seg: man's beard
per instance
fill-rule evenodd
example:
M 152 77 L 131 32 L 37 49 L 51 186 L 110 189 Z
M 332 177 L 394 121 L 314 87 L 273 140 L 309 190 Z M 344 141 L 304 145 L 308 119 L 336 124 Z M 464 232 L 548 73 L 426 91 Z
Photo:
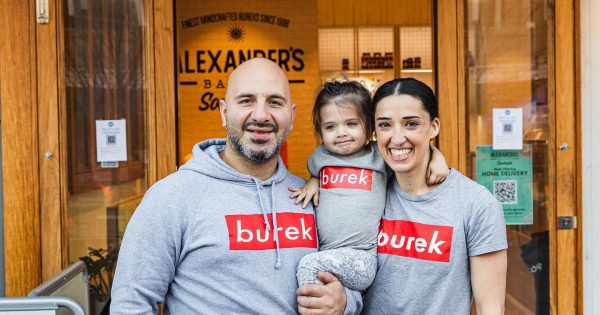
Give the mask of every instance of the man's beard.
M 228 141 L 231 142 L 233 149 L 243 157 L 250 161 L 257 163 L 263 163 L 270 160 L 274 156 L 279 153 L 280 149 L 287 137 L 289 130 L 285 130 L 282 135 L 276 138 L 276 144 L 272 147 L 261 150 L 253 150 L 244 144 L 242 138 L 242 134 L 232 127 L 227 126 Z M 264 128 L 266 127 L 271 128 L 276 135 L 279 129 L 277 126 L 269 123 L 248 123 L 243 126 L 242 130 L 246 130 L 248 127 L 252 126 L 260 128 Z M 255 144 L 265 144 L 271 140 L 248 140 Z

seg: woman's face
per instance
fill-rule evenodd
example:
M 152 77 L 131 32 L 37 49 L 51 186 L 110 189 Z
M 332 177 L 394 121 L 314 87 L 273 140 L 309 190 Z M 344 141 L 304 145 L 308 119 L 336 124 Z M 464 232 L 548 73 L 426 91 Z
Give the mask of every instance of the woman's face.
M 438 117 L 432 120 L 421 101 L 413 96 L 404 94 L 387 96 L 379 101 L 375 113 L 376 136 L 379 150 L 387 165 L 396 173 L 421 174 L 425 177 L 429 156 L 429 143 L 439 132 L 439 121 Z

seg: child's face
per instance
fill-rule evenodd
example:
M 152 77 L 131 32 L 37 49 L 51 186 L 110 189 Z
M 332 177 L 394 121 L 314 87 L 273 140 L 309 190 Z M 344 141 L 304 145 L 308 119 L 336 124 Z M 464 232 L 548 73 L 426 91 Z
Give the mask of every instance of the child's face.
M 350 105 L 344 106 L 340 106 L 330 103 L 320 109 L 321 124 L 320 129 L 324 146 L 331 152 L 340 155 L 348 155 L 361 151 L 367 142 L 367 137 L 363 126 L 362 117 L 359 116 L 354 106 Z

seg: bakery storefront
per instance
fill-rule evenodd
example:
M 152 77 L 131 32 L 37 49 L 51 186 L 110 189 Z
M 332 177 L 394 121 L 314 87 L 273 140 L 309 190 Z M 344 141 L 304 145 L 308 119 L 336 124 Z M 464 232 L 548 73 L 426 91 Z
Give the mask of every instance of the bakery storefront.
M 3 42 L 13 43 L 9 50 L 3 46 L 0 62 L 2 110 L 2 145 L 4 225 L 4 287 L 6 296 L 22 295 L 73 262 L 82 259 L 91 267 L 103 265 L 90 280 L 91 294 L 99 311 L 105 304 L 116 254 L 127 223 L 148 187 L 190 158 L 192 145 L 204 139 L 223 136 L 217 101 L 225 95 L 228 74 L 243 61 L 256 57 L 270 58 L 287 73 L 297 109 L 295 126 L 281 152 L 289 170 L 307 178 L 306 161 L 317 144 L 311 125 L 311 109 L 318 85 L 327 80 L 345 78 L 363 83 L 371 92 L 389 79 L 412 76 L 430 85 L 439 96 L 442 130 L 436 142 L 449 164 L 490 189 L 504 207 L 509 244 L 506 314 L 574 314 L 581 310 L 581 232 L 576 228 L 580 198 L 578 158 L 578 124 L 576 72 L 576 7 L 569 1 L 396 0 L 352 1 L 332 0 L 203 1 L 187 0 L 46 0 L 38 4 L 2 1 L 8 9 L 0 13 Z

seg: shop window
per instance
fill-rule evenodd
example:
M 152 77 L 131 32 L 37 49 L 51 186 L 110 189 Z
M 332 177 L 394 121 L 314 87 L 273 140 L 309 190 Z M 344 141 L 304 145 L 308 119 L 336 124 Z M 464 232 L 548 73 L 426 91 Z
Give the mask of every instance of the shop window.
M 356 69 L 355 56 L 355 36 L 353 28 L 335 28 L 333 29 L 320 29 L 318 42 L 319 48 L 319 60 L 321 73 L 329 76 L 340 71 L 353 71 Z
M 470 156 L 467 174 L 489 188 L 503 206 L 507 223 L 508 253 L 508 264 L 506 298 L 506 314 L 548 314 L 550 310 L 550 230 L 552 210 L 549 192 L 551 191 L 550 162 L 553 150 L 549 147 L 551 123 L 549 119 L 549 57 L 553 43 L 552 31 L 549 27 L 553 22 L 551 3 L 547 1 L 526 2 L 513 0 L 491 2 L 471 0 L 466 2 L 467 22 L 467 79 L 468 141 Z M 522 150 L 514 149 L 494 150 L 494 125 L 501 122 L 493 114 L 501 109 L 503 114 L 518 108 L 522 115 L 514 124 L 520 128 L 513 128 L 513 124 L 502 123 L 502 132 L 508 134 L 514 130 L 522 130 Z M 497 152 L 503 152 L 495 158 L 489 158 Z M 492 168 L 495 172 L 485 172 Z M 516 175 L 506 175 L 512 171 Z
M 65 1 L 63 9 L 64 19 L 64 54 L 66 119 L 67 123 L 66 134 L 68 149 L 68 259 L 70 263 L 82 259 L 87 265 L 90 278 L 90 294 L 92 305 L 92 314 L 99 314 L 108 300 L 118 251 L 125 227 L 146 189 L 147 160 L 144 51 L 146 45 L 142 1 Z
M 379 85 L 394 78 L 407 77 L 412 77 L 422 81 L 434 88 L 432 27 L 426 26 L 417 27 L 411 26 L 388 26 L 384 27 L 323 28 L 319 29 L 319 53 L 320 73 L 323 81 L 344 78 L 360 81 L 373 92 Z
M 400 47 L 400 53 L 401 77 L 411 77 L 420 80 L 434 88 L 433 66 L 432 33 L 431 27 L 400 27 L 399 35 Z

